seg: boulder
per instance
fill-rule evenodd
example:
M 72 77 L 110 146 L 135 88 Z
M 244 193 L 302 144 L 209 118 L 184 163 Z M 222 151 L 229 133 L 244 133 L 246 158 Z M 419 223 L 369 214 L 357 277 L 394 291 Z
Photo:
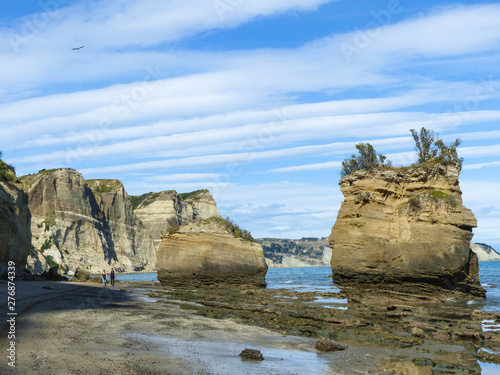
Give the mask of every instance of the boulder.
M 264 360 L 263 354 L 258 350 L 246 348 L 238 355 L 241 357 L 247 359 L 254 360 L 258 360 L 260 361 Z
M 331 264 L 334 282 L 341 286 L 363 285 L 389 288 L 407 292 L 412 284 L 417 288 L 436 287 L 439 291 L 452 290 L 484 298 L 485 292 L 479 284 L 477 256 L 470 249 L 473 228 L 477 226 L 476 219 L 471 211 L 463 205 L 458 181 L 460 165 L 444 165 L 431 162 L 414 166 L 397 168 L 388 167 L 367 171 L 358 171 L 342 178 L 339 184 L 344 197 L 336 222 L 329 238 L 332 254 Z
M 64 276 L 65 274 L 66 269 L 61 265 L 56 265 L 58 266 L 51 267 L 48 272 L 48 278 L 53 281 L 62 281 L 64 277 L 66 281 L 68 279 Z
M 74 276 L 72 280 L 73 281 L 78 281 L 82 282 L 89 281 L 90 275 L 91 274 L 90 271 L 80 268 L 78 268 L 75 272 Z
M 322 351 L 326 352 L 335 351 L 345 350 L 347 347 L 346 345 L 330 340 L 324 337 L 320 337 L 316 342 L 315 347 L 318 351 Z
M 216 218 L 193 222 L 181 227 L 177 230 L 165 233 L 162 237 L 162 242 L 158 251 L 156 269 L 157 267 L 158 278 L 162 284 L 167 284 L 172 281 L 181 280 L 195 282 L 205 282 L 244 283 L 265 285 L 265 275 L 267 271 L 267 266 L 261 245 L 255 242 L 236 237 L 226 230 L 223 219 Z

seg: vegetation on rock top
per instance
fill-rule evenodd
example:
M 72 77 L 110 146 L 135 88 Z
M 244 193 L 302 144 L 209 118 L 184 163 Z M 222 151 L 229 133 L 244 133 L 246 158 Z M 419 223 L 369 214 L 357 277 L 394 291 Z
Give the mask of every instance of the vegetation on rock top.
M 453 143 L 447 145 L 432 131 L 422 127 L 419 133 L 414 129 L 410 129 L 415 143 L 415 148 L 417 155 L 417 161 L 416 165 L 424 167 L 436 166 L 436 164 L 447 165 L 456 165 L 461 168 L 463 158 L 458 158 L 457 147 L 461 144 L 461 140 L 457 138 Z M 360 143 L 355 146 L 358 151 L 359 155 L 353 154 L 342 162 L 341 177 L 344 177 L 354 172 L 361 170 L 369 171 L 383 167 L 392 167 L 392 163 L 384 155 L 377 153 L 372 145 L 368 143 Z
M 207 189 L 200 189 L 202 190 L 197 190 L 192 192 L 184 193 L 179 194 L 179 195 L 182 200 L 193 200 L 195 201 L 200 199 L 200 195 L 204 194 L 209 193 L 209 190 Z
M 254 242 L 255 241 L 250 232 L 242 229 L 228 217 L 224 218 L 220 217 L 215 217 L 215 216 L 208 219 L 203 220 L 203 224 L 204 223 L 216 222 L 223 225 L 227 231 L 237 238 L 240 238 L 247 241 Z
M 113 179 L 92 179 L 84 181 L 87 183 L 94 193 L 100 194 L 107 193 L 115 191 L 122 186 L 122 184 L 119 180 Z

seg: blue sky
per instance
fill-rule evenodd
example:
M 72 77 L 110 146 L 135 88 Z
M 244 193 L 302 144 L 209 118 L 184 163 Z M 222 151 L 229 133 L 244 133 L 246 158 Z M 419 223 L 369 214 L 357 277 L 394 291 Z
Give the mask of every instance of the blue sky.
M 215 197 L 222 215 L 230 217 L 256 237 L 278 237 L 289 238 L 328 236 L 343 198 L 338 187 L 340 162 L 353 153 L 358 142 L 369 142 L 396 165 L 408 165 L 415 161 L 414 145 L 409 129 L 425 127 L 434 130 L 447 142 L 462 138 L 459 154 L 466 159 L 460 181 L 465 205 L 473 210 L 478 220 L 474 241 L 488 243 L 500 250 L 500 26 L 500 3 L 471 1 L 221 0 L 115 0 L 103 1 L 23 0 L 3 5 L 0 17 L 0 148 L 6 161 L 15 166 L 18 175 L 36 172 L 42 168 L 69 167 L 79 170 L 87 178 L 120 178 L 130 195 L 173 189 L 181 193 L 207 187 Z

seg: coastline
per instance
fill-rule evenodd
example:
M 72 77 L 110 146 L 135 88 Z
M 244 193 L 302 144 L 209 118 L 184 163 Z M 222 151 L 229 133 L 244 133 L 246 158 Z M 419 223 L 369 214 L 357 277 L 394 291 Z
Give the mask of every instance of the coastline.
M 317 338 L 304 332 L 299 336 L 276 328 L 272 330 L 255 326 L 251 319 L 238 315 L 237 311 L 251 314 L 256 319 L 262 319 L 255 301 L 246 298 L 262 298 L 264 314 L 270 295 L 279 298 L 278 313 L 283 317 L 289 307 L 300 313 L 292 302 L 294 296 L 279 290 L 237 289 L 227 295 L 235 302 L 229 306 L 226 300 L 219 300 L 217 285 L 205 290 L 187 287 L 159 287 L 150 283 L 122 282 L 113 288 L 91 283 L 21 281 L 17 283 L 18 319 L 16 323 L 16 368 L 7 367 L 5 358 L 0 365 L 4 373 L 21 374 L 58 373 L 91 374 L 107 373 L 122 374 L 305 374 L 426 374 L 441 361 L 434 353 L 442 352 L 447 363 L 458 363 L 471 374 L 482 370 L 474 356 L 475 345 L 452 341 L 442 342 L 433 340 L 415 345 L 394 345 L 404 336 L 410 341 L 417 338 L 405 333 L 397 337 L 397 332 L 388 332 L 388 337 L 394 337 L 395 342 L 364 342 L 354 336 L 370 329 L 361 319 L 349 317 L 343 327 L 352 338 L 338 339 L 348 344 L 348 350 L 342 352 L 322 353 L 313 349 Z M 238 355 L 245 348 L 262 350 L 265 360 L 260 362 L 242 360 Z M 308 331 L 307 313 L 292 322 Z M 277 315 L 261 325 L 271 327 L 282 323 Z M 1 281 L 0 286 L 2 301 L 6 301 L 7 282 Z M 6 349 L 6 322 L 2 323 L 2 351 Z M 330 310 L 333 319 L 342 320 L 342 310 Z M 396 307 L 391 320 L 396 319 L 400 310 Z M 244 297 L 240 302 L 233 299 L 236 294 Z M 306 311 L 322 311 L 317 306 Z M 210 304 L 210 312 L 203 310 Z

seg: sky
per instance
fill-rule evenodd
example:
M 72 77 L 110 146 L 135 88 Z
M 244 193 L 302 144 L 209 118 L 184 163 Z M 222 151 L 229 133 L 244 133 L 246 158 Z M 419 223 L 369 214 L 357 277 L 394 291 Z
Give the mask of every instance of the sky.
M 207 188 L 215 196 L 221 216 L 228 216 L 255 237 L 295 238 L 329 236 L 343 198 L 338 185 L 342 160 L 354 153 L 356 143 L 369 142 L 397 166 L 417 161 L 410 129 L 433 129 L 447 144 L 460 137 L 459 155 L 465 159 L 460 180 L 464 204 L 474 212 L 478 221 L 473 241 L 487 243 L 500 250 L 500 2 L 491 1 L 333 0 L 116 0 L 99 1 L 53 0 L 19 0 L 0 4 L 0 148 L 4 160 L 15 167 L 18 176 L 52 168 L 67 167 L 80 171 L 85 179 L 104 178 L 120 179 L 130 195 L 174 189 L 180 193 Z

